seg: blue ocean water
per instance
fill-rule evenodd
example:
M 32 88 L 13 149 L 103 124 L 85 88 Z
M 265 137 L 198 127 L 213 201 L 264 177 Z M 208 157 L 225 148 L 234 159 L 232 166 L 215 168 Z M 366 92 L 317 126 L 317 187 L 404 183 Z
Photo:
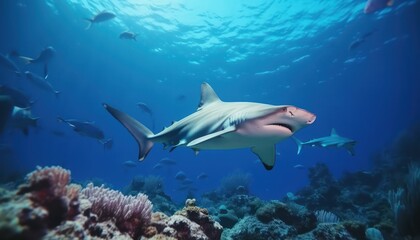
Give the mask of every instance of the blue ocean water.
M 398 134 L 420 120 L 419 94 L 420 52 L 420 4 L 416 0 L 396 1 L 392 7 L 370 14 L 362 13 L 366 1 L 228 1 L 111 1 L 42 1 L 6 0 L 0 2 L 0 53 L 5 55 L 13 50 L 25 56 L 36 56 L 47 46 L 53 46 L 57 52 L 48 65 L 48 79 L 55 88 L 61 92 L 58 97 L 29 85 L 26 79 L 4 69 L 0 69 L 0 83 L 21 89 L 35 101 L 31 109 L 34 116 L 39 117 L 39 127 L 30 129 L 28 137 L 16 130 L 3 133 L 0 139 L 2 146 L 10 146 L 12 153 L 3 154 L 1 174 L 24 173 L 31 171 L 37 166 L 58 165 L 71 170 L 73 181 L 100 179 L 115 188 L 121 188 L 129 184 L 135 175 L 156 175 L 164 178 L 165 192 L 177 201 L 184 201 L 186 193 L 178 190 L 178 183 L 174 177 L 179 170 L 184 171 L 198 190 L 197 195 L 217 188 L 223 178 L 238 170 L 251 175 L 251 192 L 263 199 L 279 199 L 307 184 L 307 169 L 320 161 L 328 165 L 337 178 L 344 172 L 369 171 L 373 168 L 372 156 L 392 142 Z M 178 148 L 172 152 L 164 151 L 157 143 L 146 160 L 133 167 L 123 166 L 124 161 L 136 161 L 138 153 L 137 144 L 127 131 L 104 110 L 101 103 L 106 102 L 130 114 L 149 127 L 153 126 L 151 117 L 136 106 L 138 102 L 146 103 L 153 112 L 157 132 L 163 127 L 195 111 L 199 102 L 200 84 L 204 81 L 210 83 L 223 101 L 249 101 L 280 105 L 292 104 L 317 114 L 316 122 L 295 134 L 300 140 L 306 140 L 329 135 L 333 127 L 340 135 L 357 140 L 355 156 L 351 156 L 342 148 L 315 148 L 305 147 L 300 155 L 296 155 L 297 147 L 291 138 L 276 145 L 277 161 L 273 170 L 268 172 L 249 149 L 201 151 L 197 156 L 189 148 Z M 57 116 L 92 121 L 114 142 L 112 149 L 105 149 L 94 139 L 78 135 L 63 123 L 57 122 Z M 115 19 L 95 24 L 88 31 L 86 18 L 91 18 L 103 9 L 115 13 Z M 43 64 L 26 65 L 16 60 L 20 69 L 43 75 Z M 157 170 L 152 168 L 163 158 L 174 159 L 178 164 Z M 119 34 L 127 30 L 138 34 L 136 41 L 119 38 Z M 196 176 L 204 171 L 209 177 L 204 180 L 196 180 Z M 362 42 L 356 47 L 351 43 L 363 38 Z M 304 165 L 302 170 L 293 167 L 298 164 Z

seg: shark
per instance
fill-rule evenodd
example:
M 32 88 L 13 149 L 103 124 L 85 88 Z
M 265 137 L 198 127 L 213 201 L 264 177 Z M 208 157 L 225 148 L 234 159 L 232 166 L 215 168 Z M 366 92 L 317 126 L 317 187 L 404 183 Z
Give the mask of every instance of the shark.
M 197 111 L 187 116 L 165 128 L 160 132 L 155 134 L 145 126 L 129 115 L 103 102 L 104 108 L 127 129 L 137 142 L 139 149 L 138 159 L 141 161 L 145 159 L 155 143 L 162 143 L 166 150 L 169 146 L 171 151 L 180 146 L 191 148 L 197 155 L 200 150 L 222 150 L 244 148 L 250 148 L 258 157 L 266 169 L 270 170 L 274 167 L 276 155 L 275 144 L 290 137 L 299 130 L 313 123 L 317 115 L 303 109 L 290 105 L 274 105 L 251 102 L 225 102 L 221 100 L 210 85 L 205 82 L 201 84 L 201 97 Z
M 293 137 L 298 146 L 297 154 L 300 154 L 301 150 L 304 145 L 318 146 L 323 147 L 344 147 L 352 157 L 353 156 L 355 155 L 354 148 L 356 142 L 355 140 L 343 137 L 337 134 L 336 130 L 333 127 L 329 136 L 313 139 L 306 142 L 301 141 L 295 137 Z

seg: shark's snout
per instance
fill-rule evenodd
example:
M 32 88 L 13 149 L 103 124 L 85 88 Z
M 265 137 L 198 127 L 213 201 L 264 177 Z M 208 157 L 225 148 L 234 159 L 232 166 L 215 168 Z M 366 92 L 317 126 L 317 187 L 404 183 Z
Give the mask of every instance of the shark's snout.
M 299 125 L 296 130 L 307 125 L 309 125 L 313 123 L 316 119 L 316 115 L 304 109 L 303 109 L 296 107 L 288 107 L 289 114 L 294 120 L 296 125 Z
M 308 125 L 313 123 L 316 119 L 316 115 L 314 114 L 310 114 L 313 116 L 310 116 L 310 118 L 307 122 Z

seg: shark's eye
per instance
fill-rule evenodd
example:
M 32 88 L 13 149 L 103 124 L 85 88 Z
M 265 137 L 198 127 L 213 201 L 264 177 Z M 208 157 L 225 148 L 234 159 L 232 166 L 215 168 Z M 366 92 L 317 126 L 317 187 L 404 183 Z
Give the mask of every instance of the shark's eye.
M 287 111 L 287 107 L 282 107 L 281 109 L 280 107 L 280 112 L 286 112 Z

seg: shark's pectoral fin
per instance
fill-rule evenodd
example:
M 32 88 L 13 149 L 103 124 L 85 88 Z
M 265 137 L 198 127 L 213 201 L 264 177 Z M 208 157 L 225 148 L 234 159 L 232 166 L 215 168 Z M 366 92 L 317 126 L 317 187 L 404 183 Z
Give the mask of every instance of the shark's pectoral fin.
M 222 135 L 228 133 L 232 132 L 236 130 L 236 128 L 235 126 L 231 126 L 219 131 L 200 137 L 200 138 L 195 139 L 187 144 L 187 147 L 192 147 L 205 142 L 214 138 Z
M 267 170 L 271 170 L 274 166 L 275 160 L 275 146 L 273 145 L 269 145 L 271 146 L 258 146 L 254 147 L 251 149 L 253 153 L 255 153 L 259 158 Z

